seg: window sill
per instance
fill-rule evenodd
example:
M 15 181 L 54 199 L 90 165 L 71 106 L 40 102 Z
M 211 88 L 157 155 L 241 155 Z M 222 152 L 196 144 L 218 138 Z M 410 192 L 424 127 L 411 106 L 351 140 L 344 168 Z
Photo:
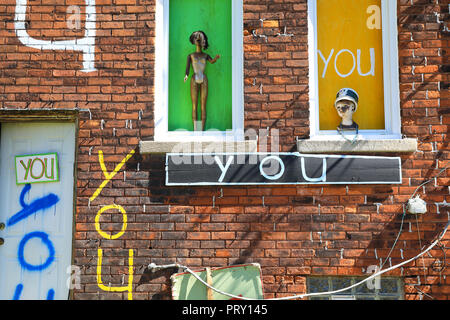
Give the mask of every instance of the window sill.
M 140 154 L 154 154 L 177 153 L 203 153 L 232 152 L 257 152 L 257 140 L 246 140 L 244 141 L 222 142 L 215 141 L 181 142 L 151 141 L 140 141 Z
M 382 139 L 360 140 L 356 140 L 353 144 L 350 142 L 343 139 L 338 139 L 329 137 L 329 138 L 297 140 L 297 150 L 301 153 L 348 153 L 408 153 L 417 151 L 417 139 L 412 138 L 398 139 Z

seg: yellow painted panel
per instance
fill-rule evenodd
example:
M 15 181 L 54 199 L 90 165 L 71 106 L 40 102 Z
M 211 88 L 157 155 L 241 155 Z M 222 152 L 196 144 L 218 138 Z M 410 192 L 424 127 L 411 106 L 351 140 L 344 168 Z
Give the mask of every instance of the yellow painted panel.
M 319 108 L 320 130 L 335 130 L 341 120 L 334 108 L 334 100 L 339 89 L 346 87 L 356 90 L 359 96 L 359 102 L 357 111 L 354 116 L 354 121 L 358 123 L 360 129 L 385 129 L 384 112 L 383 63 L 381 17 L 381 0 L 317 0 L 318 60 Z

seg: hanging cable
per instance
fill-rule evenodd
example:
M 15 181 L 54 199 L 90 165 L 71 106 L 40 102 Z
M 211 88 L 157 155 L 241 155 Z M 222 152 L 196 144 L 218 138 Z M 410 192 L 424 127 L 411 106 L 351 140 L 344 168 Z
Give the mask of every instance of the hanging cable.
M 433 178 L 429 179 L 421 184 L 416 188 L 414 193 L 413 194 L 410 198 L 413 198 L 417 192 L 419 188 L 427 184 L 435 179 L 441 175 L 450 165 L 450 161 L 447 161 L 447 162 L 443 169 L 441 169 L 439 173 L 435 176 Z
M 380 267 L 380 269 L 382 269 L 386 262 L 387 262 L 395 247 L 402 232 L 403 228 L 404 220 L 406 215 L 406 211 L 404 207 L 401 223 L 399 230 L 399 231 L 393 245 L 390 250 L 386 258 Z M 435 179 L 441 175 L 450 165 L 450 161 L 448 161 L 445 166 L 441 169 L 437 175 L 430 179 L 429 179 L 421 184 L 416 188 L 414 192 L 408 200 L 413 199 L 419 188 L 427 184 Z M 421 242 L 420 239 L 420 233 L 419 236 L 419 242 Z M 420 248 L 422 248 L 421 244 L 420 243 Z M 416 218 L 417 220 L 417 215 Z
M 448 221 L 446 226 L 439 236 L 428 248 L 417 255 L 416 256 L 396 265 L 386 269 L 375 273 L 359 282 L 345 288 L 340 289 L 332 291 L 324 292 L 313 293 L 303 294 L 285 297 L 268 299 L 261 299 L 264 300 L 284 300 L 299 299 L 307 297 L 325 295 L 330 295 L 349 290 L 385 273 L 395 269 L 411 262 L 417 259 L 425 254 L 438 244 L 445 235 L 450 224 L 450 221 Z M 204 285 L 209 288 L 218 293 L 233 298 L 241 300 L 262 300 L 260 299 L 250 298 L 236 295 L 222 291 L 210 285 L 202 279 L 193 271 L 189 268 L 178 263 L 166 265 L 157 265 L 153 263 L 148 265 L 148 269 L 155 270 L 153 271 L 168 268 L 172 268 L 176 267 L 190 273 L 199 281 Z
M 406 215 L 406 211 L 404 209 L 402 216 L 400 228 L 396 238 L 393 245 L 390 250 L 386 258 L 380 267 L 380 269 L 382 269 L 389 258 L 396 245 L 401 234 L 403 229 L 404 220 Z
M 400 267 L 413 261 L 421 257 L 428 252 L 438 244 L 442 246 L 440 240 L 445 236 L 450 224 L 450 219 L 447 223 L 444 229 L 439 236 L 428 248 L 412 258 L 383 270 L 382 268 L 388 259 L 396 245 L 401 234 L 406 213 L 404 209 L 400 229 L 388 255 L 381 267 L 381 270 L 362 280 L 348 287 L 332 291 L 313 293 L 303 294 L 285 297 L 268 299 L 261 299 L 264 300 L 282 300 L 301 299 L 306 297 L 326 295 L 330 295 L 346 291 L 358 286 L 368 281 L 385 273 Z M 199 277 L 196 273 L 186 266 L 177 263 L 165 265 L 157 265 L 154 263 L 150 263 L 147 268 L 153 271 L 169 268 L 179 268 L 191 274 L 199 281 L 208 288 L 220 294 L 239 300 L 262 300 L 260 299 L 250 298 L 231 294 L 216 288 L 209 284 Z M 449 160 L 436 176 L 424 182 L 417 187 L 410 199 L 414 197 L 420 187 L 424 186 L 438 177 L 447 169 L 450 164 Z

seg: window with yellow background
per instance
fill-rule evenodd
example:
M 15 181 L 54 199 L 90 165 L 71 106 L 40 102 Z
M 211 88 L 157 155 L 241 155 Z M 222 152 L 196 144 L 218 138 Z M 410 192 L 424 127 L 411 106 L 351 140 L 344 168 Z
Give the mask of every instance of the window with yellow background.
M 359 95 L 358 108 L 352 119 L 359 125 L 359 130 L 385 130 L 385 115 L 384 106 L 382 28 L 381 0 L 317 0 L 317 43 L 319 118 L 319 130 L 336 130 L 341 120 L 334 107 L 336 93 L 342 88 L 346 87 L 354 89 Z

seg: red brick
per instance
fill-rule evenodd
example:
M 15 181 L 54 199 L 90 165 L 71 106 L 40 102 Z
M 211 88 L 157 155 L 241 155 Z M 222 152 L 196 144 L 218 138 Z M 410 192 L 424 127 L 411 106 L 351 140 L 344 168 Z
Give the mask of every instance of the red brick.
M 442 229 L 447 209 L 435 204 L 448 201 L 449 169 L 433 180 L 450 158 L 448 139 L 450 96 L 446 85 L 449 79 L 446 69 L 448 41 L 443 38 L 436 14 L 443 20 L 447 7 L 424 1 L 398 1 L 399 61 L 402 135 L 418 139 L 418 153 L 374 155 L 401 157 L 403 181 L 397 185 L 313 185 L 289 186 L 165 187 L 165 156 L 139 154 L 139 142 L 154 139 L 155 63 L 155 4 L 144 7 L 135 0 L 118 0 L 114 2 L 98 0 L 95 63 L 97 71 L 83 72 L 81 52 L 40 50 L 20 44 L 16 38 L 13 21 L 0 21 L 1 66 L 0 85 L 0 107 L 4 113 L 11 109 L 35 110 L 78 109 L 76 176 L 76 208 L 74 220 L 74 263 L 82 267 L 82 288 L 74 291 L 74 299 L 127 299 L 127 293 L 104 292 L 97 286 L 95 268 L 97 249 L 103 247 L 105 256 L 102 272 L 104 283 L 119 283 L 128 270 L 128 249 L 134 249 L 136 274 L 132 299 L 170 298 L 170 279 L 164 276 L 142 284 L 143 278 L 136 283 L 139 267 L 152 261 L 163 264 L 176 261 L 194 268 L 209 266 L 228 266 L 234 263 L 257 262 L 261 264 L 266 298 L 307 292 L 305 276 L 363 276 L 362 269 L 386 257 L 397 234 L 405 204 L 418 186 L 432 178 L 432 182 L 416 190 L 428 203 L 428 214 L 418 217 L 419 235 L 415 218 L 408 216 L 400 238 L 402 253 L 398 246 L 391 252 L 392 264 L 418 253 L 420 243 L 431 243 Z M 269 3 L 244 2 L 244 127 L 256 129 L 278 128 L 280 135 L 280 151 L 296 151 L 296 140 L 310 137 L 309 54 L 307 44 L 307 0 L 280 0 Z M 54 6 L 36 5 L 28 8 L 28 33 L 36 38 L 83 37 L 84 31 L 69 31 L 65 22 L 53 17 Z M 115 240 L 102 239 L 95 227 L 95 214 L 101 206 L 123 204 L 127 211 L 128 223 L 124 236 Z M 429 277 L 424 288 L 437 300 L 450 299 L 450 280 L 440 281 L 437 273 L 430 266 L 443 252 L 435 249 L 430 257 L 424 257 Z M 388 274 L 405 278 L 405 299 L 420 299 L 412 284 L 424 273 L 422 262 L 418 260 Z M 104 151 L 106 167 L 109 173 L 133 149 L 136 153 L 93 201 L 88 200 L 105 178 L 98 160 L 98 150 Z M 101 223 L 102 230 L 115 235 L 123 225 L 121 215 L 103 213 Z M 13 13 L 16 2 L 7 0 L 0 12 Z M 293 37 L 276 36 L 285 28 Z M 254 38 L 252 30 L 268 37 Z

